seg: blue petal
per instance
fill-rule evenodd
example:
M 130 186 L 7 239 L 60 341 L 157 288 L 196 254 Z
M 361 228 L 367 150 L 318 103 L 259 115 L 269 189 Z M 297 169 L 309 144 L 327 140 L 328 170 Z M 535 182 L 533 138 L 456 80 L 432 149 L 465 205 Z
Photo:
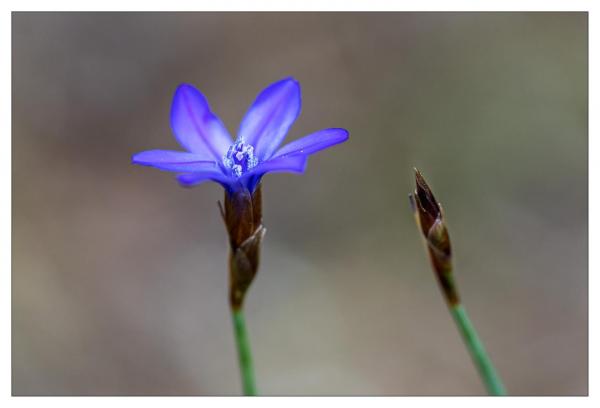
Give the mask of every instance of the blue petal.
M 240 182 L 251 192 L 253 192 L 256 186 L 260 181 L 263 175 L 269 172 L 288 172 L 303 173 L 306 167 L 308 157 L 303 155 L 297 155 L 293 156 L 283 157 L 271 159 L 265 162 L 260 163 L 250 171 L 246 173 L 240 178 Z
M 195 185 L 200 184 L 207 181 L 212 181 L 216 182 L 220 184 L 227 189 L 230 190 L 229 185 L 235 182 L 236 180 L 223 174 L 220 170 L 207 170 L 199 172 L 191 173 L 187 173 L 178 175 L 177 179 L 183 187 L 191 187 Z
M 171 110 L 171 127 L 178 141 L 183 147 L 191 152 L 204 155 L 214 160 L 220 161 L 232 142 L 230 135 L 218 117 L 211 111 L 206 99 L 193 85 L 181 84 L 175 92 Z
M 286 78 L 269 86 L 260 93 L 242 120 L 238 134 L 238 138 L 242 138 L 245 142 L 254 146 L 255 152 L 260 161 L 268 160 L 279 146 L 293 123 L 299 115 L 301 107 L 300 85 L 294 78 Z
M 340 128 L 330 128 L 328 129 L 321 130 L 294 141 L 288 144 L 275 153 L 274 158 L 294 155 L 299 154 L 309 155 L 332 146 L 346 141 L 349 137 L 349 133 L 347 130 Z
M 206 160 L 203 155 L 185 152 L 162 150 L 151 150 L 138 153 L 132 156 L 132 163 L 141 165 L 150 166 L 163 170 L 172 171 L 178 171 L 189 172 L 200 171 L 208 169 L 215 169 L 219 172 L 216 161 Z
M 291 172 L 302 173 L 305 169 L 308 157 L 304 155 L 296 155 L 294 156 L 274 158 L 264 162 L 260 163 L 250 171 L 244 174 L 244 176 L 248 176 L 262 174 L 269 172 Z

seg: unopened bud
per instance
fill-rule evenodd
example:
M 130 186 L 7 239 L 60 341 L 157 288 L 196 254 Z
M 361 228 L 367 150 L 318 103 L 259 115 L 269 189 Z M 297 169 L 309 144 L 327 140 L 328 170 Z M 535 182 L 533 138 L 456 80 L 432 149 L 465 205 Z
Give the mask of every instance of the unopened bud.
M 409 195 L 411 206 L 415 215 L 415 219 L 425 241 L 432 265 L 445 296 L 448 303 L 452 305 L 459 303 L 459 299 L 452 275 L 451 250 L 450 240 L 443 213 L 441 206 L 436 200 L 430 188 L 419 171 L 415 168 L 415 174 L 416 188 L 414 194 Z

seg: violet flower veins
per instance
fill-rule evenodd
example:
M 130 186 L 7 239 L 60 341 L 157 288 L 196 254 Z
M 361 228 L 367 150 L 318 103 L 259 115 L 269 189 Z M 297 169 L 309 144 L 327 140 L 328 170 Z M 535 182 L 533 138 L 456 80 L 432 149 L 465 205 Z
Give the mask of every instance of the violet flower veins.
M 132 163 L 180 173 L 177 178 L 182 185 L 188 187 L 207 181 L 213 181 L 221 184 L 229 194 L 246 188 L 252 195 L 262 176 L 269 172 L 303 172 L 309 155 L 348 140 L 349 134 L 344 128 L 330 128 L 321 130 L 294 141 L 278 149 L 301 110 L 301 95 L 299 82 L 290 77 L 271 84 L 258 95 L 243 119 L 239 128 L 237 139 L 233 141 L 222 122 L 211 110 L 204 95 L 191 85 L 183 84 L 176 89 L 171 110 L 171 127 L 176 138 L 185 151 L 151 150 L 138 153 L 132 156 Z

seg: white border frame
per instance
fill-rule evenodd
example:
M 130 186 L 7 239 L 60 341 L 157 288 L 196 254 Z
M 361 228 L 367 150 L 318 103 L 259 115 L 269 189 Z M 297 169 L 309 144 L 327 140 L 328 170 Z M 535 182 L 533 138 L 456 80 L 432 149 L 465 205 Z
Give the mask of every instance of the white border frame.
M 2 155 L 0 177 L 3 195 L 0 221 L 2 228 L 2 243 L 0 257 L 2 263 L 1 304 L 0 320 L 3 335 L 0 339 L 0 382 L 2 386 L 1 401 L 16 406 L 27 406 L 39 403 L 47 407 L 91 406 L 139 404 L 152 407 L 164 404 L 195 407 L 209 405 L 221 406 L 239 404 L 250 407 L 286 406 L 303 408 L 307 405 L 342 404 L 349 408 L 361 406 L 366 403 L 384 407 L 411 406 L 419 407 L 437 403 L 450 407 L 479 407 L 483 403 L 492 407 L 509 402 L 516 405 L 538 403 L 544 404 L 546 408 L 561 407 L 566 403 L 576 406 L 594 404 L 598 387 L 598 353 L 593 346 L 599 344 L 597 313 L 600 303 L 597 297 L 589 296 L 589 397 L 536 397 L 488 398 L 482 401 L 482 397 L 387 397 L 310 397 L 296 398 L 290 397 L 241 399 L 222 397 L 165 397 L 158 398 L 144 397 L 11 397 L 11 313 L 11 130 L 11 65 L 7 63 L 10 58 L 3 58 L 1 66 L 3 80 L 2 85 L 4 98 L 1 99 Z M 595 98 L 598 94 L 598 83 L 592 73 L 599 72 L 598 55 L 598 11 L 600 2 L 588 1 L 525 0 L 485 1 L 449 1 L 335 0 L 308 0 L 278 1 L 256 0 L 251 3 L 240 0 L 201 1 L 195 0 L 146 1 L 142 3 L 112 0 L 80 2 L 62 0 L 53 2 L 33 1 L 6 1 L 7 8 L 1 15 L 2 55 L 11 56 L 11 11 L 146 11 L 137 5 L 143 5 L 147 10 L 160 11 L 441 11 L 589 11 L 589 144 L 589 231 L 600 231 L 600 218 L 594 210 L 599 207 L 599 196 L 598 181 L 600 173 L 600 160 L 597 139 L 592 136 L 597 128 L 598 109 Z M 589 293 L 598 293 L 600 263 L 596 257 L 589 257 Z M 589 253 L 597 253 L 599 239 L 589 234 Z

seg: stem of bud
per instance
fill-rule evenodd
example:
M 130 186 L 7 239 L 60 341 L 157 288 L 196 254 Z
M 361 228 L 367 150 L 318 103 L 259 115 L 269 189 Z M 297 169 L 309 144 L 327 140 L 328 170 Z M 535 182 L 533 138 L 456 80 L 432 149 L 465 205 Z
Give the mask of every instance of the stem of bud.
M 251 350 L 248 337 L 243 311 L 241 310 L 232 310 L 232 315 L 234 326 L 234 330 L 238 352 L 240 370 L 241 374 L 244 395 L 249 396 L 256 396 L 257 394 Z
M 467 312 L 461 304 L 458 304 L 450 307 L 451 313 L 463 338 L 468 350 L 487 389 L 490 395 L 501 396 L 506 395 L 506 390 L 489 357 L 486 350 L 468 316 Z

